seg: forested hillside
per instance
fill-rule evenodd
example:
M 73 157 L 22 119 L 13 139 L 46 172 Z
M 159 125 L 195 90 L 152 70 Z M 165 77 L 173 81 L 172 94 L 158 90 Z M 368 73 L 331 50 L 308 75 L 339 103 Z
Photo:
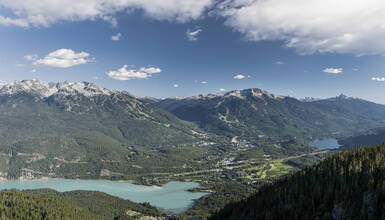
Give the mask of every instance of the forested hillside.
M 279 180 L 273 183 L 260 188 L 258 193 L 246 200 L 241 202 L 230 204 L 211 219 L 385 219 L 385 145 L 381 145 L 377 147 L 361 148 L 336 154 L 316 165 L 309 167 Z
M 125 200 L 118 197 L 109 195 L 105 193 L 94 191 L 83 191 L 81 190 L 65 192 L 59 192 L 54 190 L 48 189 L 40 189 L 36 190 L 27 190 L 24 192 L 39 193 L 46 194 L 52 196 L 58 197 L 72 202 L 83 209 L 88 210 L 102 219 L 108 220 L 115 219 L 123 220 L 136 219 L 146 216 L 160 217 L 163 214 L 158 209 L 152 206 L 148 203 L 135 203 L 128 200 Z
M 385 127 L 382 128 L 374 129 L 373 129 L 363 132 L 361 132 L 352 136 L 347 137 L 339 139 L 339 143 L 343 146 L 341 148 L 345 149 L 349 149 L 361 146 L 372 146 L 380 144 L 385 143 Z
M 15 191 L 6 191 L 4 192 L 0 192 L 0 219 L 8 219 L 17 220 L 24 219 L 39 220 L 52 219 L 75 220 L 96 220 L 101 218 L 91 213 L 87 210 L 77 206 L 73 203 L 63 198 L 36 193 L 30 193 Z
M 333 105 L 346 109 L 360 115 L 364 115 L 365 116 L 373 119 L 384 120 L 385 116 L 385 105 L 375 103 L 362 99 L 358 98 L 348 97 L 342 94 L 341 95 L 331 98 L 320 100 L 316 100 L 312 102 L 313 104 L 322 105 L 328 106 Z
M 160 100 L 156 101 L 150 100 L 154 103 L 184 120 L 196 123 L 202 130 L 231 138 L 237 136 L 241 139 L 253 142 L 267 140 L 274 141 L 289 137 L 306 138 L 316 138 L 353 133 L 381 126 L 385 121 L 369 117 L 363 111 L 354 111 L 350 106 L 361 105 L 360 108 L 364 108 L 362 100 L 354 100 L 347 102 L 351 105 L 345 105 L 344 103 L 328 101 L 322 102 L 305 102 L 289 97 L 277 96 L 260 89 L 252 88 L 254 89 L 237 90 L 222 94 L 199 96 L 187 98 L 180 98 Z M 385 106 L 372 103 L 374 111 L 385 113 Z
M 151 104 L 142 102 L 134 97 L 122 92 L 113 92 L 89 83 L 65 83 L 49 84 L 33 80 L 15 82 L 5 86 L 0 89 L 0 150 L 0 176 L 6 178 L 31 178 L 39 176 L 63 177 L 72 178 L 76 177 L 89 178 L 127 178 L 126 173 L 149 173 L 140 167 L 179 167 L 189 163 L 189 158 L 179 158 L 176 163 L 157 152 L 161 149 L 166 150 L 170 147 L 181 146 L 190 146 L 206 139 L 206 135 L 200 132 L 198 128 L 191 123 L 183 121 L 171 114 Z M 141 161 L 145 158 L 152 158 L 151 163 Z

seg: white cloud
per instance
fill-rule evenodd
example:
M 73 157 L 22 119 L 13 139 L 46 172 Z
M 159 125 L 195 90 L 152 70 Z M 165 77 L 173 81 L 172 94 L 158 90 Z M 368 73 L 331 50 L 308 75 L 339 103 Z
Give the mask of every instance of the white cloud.
M 87 63 L 91 61 L 87 59 L 90 55 L 89 53 L 83 52 L 77 53 L 70 49 L 59 49 L 50 53 L 42 59 L 39 59 L 34 62 L 33 65 L 38 66 L 48 66 L 53 67 L 66 68 Z
M 372 77 L 372 80 L 375 81 L 384 82 L 385 81 L 385 77 Z
M 13 13 L 11 17 L 0 16 L 0 25 L 7 26 L 19 26 L 23 27 L 36 26 L 49 26 L 58 22 L 68 21 L 70 22 L 74 21 L 93 20 L 99 19 L 108 21 L 116 25 L 115 13 L 124 12 L 130 13 L 134 10 L 141 10 L 145 15 L 154 19 L 181 22 L 185 22 L 196 19 L 199 19 L 206 10 L 213 5 L 215 0 L 0 0 L 0 7 Z
M 217 10 L 211 14 L 222 16 L 226 19 L 226 24 L 232 27 L 245 35 L 247 39 L 256 41 L 265 40 L 280 40 L 284 41 L 287 47 L 294 48 L 301 54 L 306 54 L 320 52 L 352 53 L 357 55 L 378 54 L 385 54 L 385 13 L 385 1 L 381 0 L 289 0 L 226 0 L 218 5 Z
M 119 41 L 122 35 L 120 34 L 122 33 L 118 33 L 115 35 L 111 36 L 111 40 L 115 41 Z
M 139 69 L 141 70 L 139 71 L 145 72 L 149 74 L 154 74 L 162 72 L 163 71 L 159 68 L 154 67 L 144 68 L 143 67 Z
M 222 92 L 227 91 L 223 88 L 220 88 L 219 91 Z
M 109 77 L 119 80 L 124 80 L 139 79 L 143 79 L 151 77 L 154 73 L 155 74 L 162 72 L 162 71 L 160 68 L 152 67 L 147 68 L 143 67 L 138 70 L 134 69 L 128 69 L 128 65 L 124 65 L 123 67 L 115 71 L 110 71 L 106 73 Z
M 207 84 L 209 82 L 205 81 L 201 81 L 201 84 Z
M 33 61 L 37 60 L 38 56 L 39 55 L 33 54 L 29 54 L 31 55 L 26 55 L 25 54 L 24 59 L 29 61 Z
M 179 88 L 179 84 L 174 84 L 173 87 L 175 88 Z
M 282 61 L 276 61 L 275 64 L 280 65 L 286 64 Z
M 27 20 L 23 19 L 18 19 L 6 17 L 0 15 L 0 25 L 5 26 L 18 26 L 23 27 L 25 28 L 29 26 L 29 22 Z M 1 5 L 1 1 L 0 3 Z
M 237 79 L 243 79 L 246 77 L 244 75 L 240 74 L 236 75 L 232 78 Z
M 335 74 L 339 74 L 343 72 L 343 69 L 341 68 L 327 68 L 323 70 L 323 72 L 328 73 Z
M 190 30 L 189 28 L 186 32 L 186 37 L 187 35 L 188 40 L 193 41 L 194 41 L 198 40 L 198 36 L 202 31 L 203 30 L 199 28 L 195 30 Z

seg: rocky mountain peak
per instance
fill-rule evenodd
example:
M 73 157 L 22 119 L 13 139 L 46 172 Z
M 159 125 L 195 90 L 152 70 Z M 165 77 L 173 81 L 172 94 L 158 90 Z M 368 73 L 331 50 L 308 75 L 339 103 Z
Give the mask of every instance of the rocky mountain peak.
M 55 94 L 66 95 L 72 95 L 81 94 L 85 96 L 108 95 L 112 94 L 112 91 L 88 82 L 70 82 L 50 83 L 42 82 L 38 80 L 24 80 L 20 81 L 15 81 L 8 84 L 3 85 L 0 89 L 0 94 L 4 94 L 11 95 L 24 92 L 29 93 L 40 96 L 42 98 L 48 97 Z
M 256 88 L 249 88 L 251 89 L 238 90 L 232 91 L 224 94 L 224 97 L 235 96 L 241 98 L 255 97 L 262 98 L 274 98 L 272 99 L 282 98 L 281 96 L 275 95 L 268 92 L 264 90 Z
M 185 98 L 183 97 L 174 97 L 173 99 L 179 100 L 188 99 L 209 99 L 221 97 L 227 98 L 232 97 L 237 97 L 243 99 L 251 97 L 266 98 L 274 98 L 272 99 L 284 98 L 281 96 L 275 95 L 268 92 L 264 90 L 256 88 L 252 88 L 248 89 L 240 90 L 235 90 L 227 92 L 223 92 L 214 94 L 202 94 L 190 97 Z

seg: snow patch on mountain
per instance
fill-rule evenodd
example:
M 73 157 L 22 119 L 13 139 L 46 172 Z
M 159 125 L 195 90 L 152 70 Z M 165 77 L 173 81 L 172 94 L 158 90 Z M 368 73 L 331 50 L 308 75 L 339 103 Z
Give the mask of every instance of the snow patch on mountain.
M 113 92 L 109 90 L 88 82 L 72 82 L 50 83 L 43 82 L 36 80 L 24 80 L 20 81 L 15 81 L 8 84 L 3 85 L 0 89 L 0 94 L 12 95 L 24 92 L 27 93 L 31 93 L 40 96 L 41 98 L 45 98 L 51 96 L 55 94 L 66 95 L 78 95 L 80 94 L 89 97 L 99 95 L 111 95 Z
M 213 94 L 202 94 L 195 96 L 189 97 L 183 98 L 185 97 L 174 97 L 173 99 L 179 100 L 188 99 L 211 99 L 221 97 L 227 98 L 232 97 L 236 97 L 241 99 L 245 99 L 249 97 L 255 97 L 263 99 L 264 98 L 281 99 L 285 97 L 283 96 L 275 95 L 268 92 L 264 90 L 256 88 L 250 88 L 252 89 L 237 90 L 231 91 L 224 93 L 224 92 Z

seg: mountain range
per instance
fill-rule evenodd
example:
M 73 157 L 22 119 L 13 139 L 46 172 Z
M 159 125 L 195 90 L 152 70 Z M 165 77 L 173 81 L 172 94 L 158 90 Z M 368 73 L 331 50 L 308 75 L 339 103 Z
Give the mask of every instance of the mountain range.
M 1 172 L 3 177 L 33 176 L 40 173 L 56 175 L 56 173 L 72 176 L 79 173 L 88 173 L 88 176 L 99 176 L 104 164 L 112 165 L 126 162 L 140 152 L 142 146 L 150 147 L 173 146 L 180 144 L 194 143 L 205 139 L 205 135 L 194 124 L 181 120 L 173 115 L 153 105 L 142 102 L 134 97 L 122 92 L 114 92 L 89 83 L 44 83 L 32 80 L 19 81 L 3 86 L 0 90 L 0 136 L 1 140 L 0 149 L 2 160 Z
M 277 96 L 260 89 L 246 89 L 211 95 L 204 95 L 188 98 L 173 98 L 161 100 L 151 102 L 172 113 L 181 119 L 195 123 L 202 129 L 208 132 L 229 137 L 239 136 L 240 138 L 252 141 L 257 141 L 260 139 L 280 139 L 284 137 L 291 136 L 306 138 L 319 138 L 324 136 L 343 135 L 353 132 L 361 131 L 380 126 L 384 123 L 385 106 L 369 102 L 364 100 L 351 98 L 344 96 L 322 100 L 303 101 L 290 97 Z
M 46 83 L 35 80 L 25 80 L 4 85 L 0 90 L 0 173 L 2 178 L 32 178 L 38 176 L 81 178 L 124 178 L 140 176 L 156 171 L 183 169 L 192 169 L 203 164 L 215 162 L 210 158 L 218 155 L 217 147 L 229 145 L 235 142 L 244 141 L 256 146 L 269 142 L 273 143 L 285 140 L 308 140 L 325 137 L 345 135 L 383 126 L 384 121 L 381 115 L 385 114 L 385 106 L 358 99 L 339 97 L 325 100 L 303 101 L 290 97 L 277 96 L 260 89 L 249 89 L 211 95 L 203 95 L 187 98 L 171 98 L 167 99 L 141 98 L 135 97 L 126 92 L 112 91 L 88 82 L 74 83 L 69 82 L 55 83 Z

